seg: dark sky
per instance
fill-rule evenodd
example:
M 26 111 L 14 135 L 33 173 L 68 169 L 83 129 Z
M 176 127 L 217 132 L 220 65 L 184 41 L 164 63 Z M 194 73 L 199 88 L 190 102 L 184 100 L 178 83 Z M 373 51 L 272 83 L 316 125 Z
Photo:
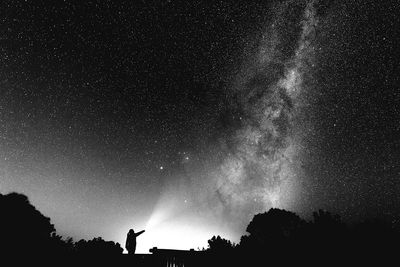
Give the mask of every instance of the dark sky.
M 379 216 L 399 220 L 400 186 L 400 68 L 395 55 L 399 39 L 399 4 L 395 1 L 204 1 L 6 1 L 0 2 L 0 193 L 15 191 L 26 194 L 34 205 L 51 219 L 60 234 L 78 239 L 99 236 L 122 243 L 129 228 L 147 229 L 137 250 L 144 252 L 152 246 L 186 248 L 208 245 L 206 241 L 215 233 L 237 241 L 254 214 L 275 207 L 291 210 L 305 217 L 318 208 L 325 208 L 349 219 Z

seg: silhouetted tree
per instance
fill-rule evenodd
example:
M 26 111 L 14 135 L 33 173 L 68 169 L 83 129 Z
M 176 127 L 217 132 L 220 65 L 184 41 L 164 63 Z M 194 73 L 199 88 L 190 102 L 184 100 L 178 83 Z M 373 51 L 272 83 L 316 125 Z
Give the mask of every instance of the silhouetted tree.
M 255 215 L 253 219 L 245 230 L 250 234 L 248 238 L 242 238 L 241 243 L 244 246 L 250 246 L 250 249 L 255 250 L 260 250 L 269 249 L 278 250 L 288 246 L 289 244 L 294 242 L 298 238 L 306 223 L 299 216 L 292 212 L 274 208 L 265 213 Z
M 212 262 L 212 266 L 235 266 L 235 264 L 237 257 L 235 253 L 235 247 L 237 246 L 230 241 L 219 236 L 214 236 L 208 240 L 208 247 L 206 251 L 209 258 L 208 264 L 202 264 L 208 266 L 210 266 Z
M 348 243 L 347 230 L 346 226 L 341 220 L 340 216 L 332 214 L 331 213 L 320 209 L 316 212 L 313 212 L 313 221 L 308 224 L 306 229 L 303 233 L 303 244 L 310 250 L 319 255 L 326 255 L 324 256 L 333 255 L 345 251 Z
M 11 194 L 4 195 L 0 194 L 0 208 L 1 218 L 0 222 L 1 250 L 11 253 L 34 254 L 42 254 L 47 252 L 51 246 L 51 235 L 55 230 L 54 225 L 50 223 L 50 219 L 39 212 L 28 200 L 27 196 L 17 193 L 9 193 Z
M 208 251 L 216 253 L 231 253 L 235 247 L 235 245 L 230 241 L 226 239 L 222 238 L 218 235 L 219 236 L 214 236 L 209 240 L 208 241 Z
M 52 233 L 50 242 L 51 246 L 49 251 L 52 255 L 63 256 L 72 256 L 74 251 L 74 243 L 72 238 L 70 237 L 66 239 L 63 239 L 62 236 L 55 234 L 57 233 Z

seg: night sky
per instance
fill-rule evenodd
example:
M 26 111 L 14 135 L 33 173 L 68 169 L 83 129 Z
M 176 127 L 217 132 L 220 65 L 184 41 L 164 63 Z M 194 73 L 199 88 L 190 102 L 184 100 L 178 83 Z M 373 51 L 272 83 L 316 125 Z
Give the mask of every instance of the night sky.
M 58 233 L 78 240 L 100 236 L 124 244 L 128 229 L 147 230 L 138 240 L 138 252 L 147 252 L 150 247 L 183 248 L 206 247 L 208 239 L 217 234 L 237 242 L 254 214 L 276 207 L 293 211 L 305 218 L 320 207 L 339 214 L 347 221 L 378 216 L 398 222 L 400 218 L 400 71 L 398 60 L 400 18 L 397 14 L 400 4 L 396 1 L 121 1 L 35 1 L 3 0 L 0 4 L 0 190 L 2 194 L 14 191 L 26 194 L 34 205 L 54 223 Z

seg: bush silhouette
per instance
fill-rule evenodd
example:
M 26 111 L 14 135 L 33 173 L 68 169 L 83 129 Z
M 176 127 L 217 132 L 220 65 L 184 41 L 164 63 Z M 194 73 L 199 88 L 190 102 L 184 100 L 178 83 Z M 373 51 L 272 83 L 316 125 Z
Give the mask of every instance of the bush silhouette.
M 106 241 L 101 238 L 102 237 L 92 238 L 94 239 L 87 241 L 82 239 L 75 244 L 75 248 L 76 254 L 77 252 L 79 256 L 103 256 L 101 257 L 108 256 L 114 256 L 122 254 L 123 250 L 120 245 L 119 243 L 115 243 L 111 241 Z
M 221 237 L 218 235 L 219 236 L 214 236 L 209 240 L 208 241 L 208 251 L 212 252 L 213 253 L 223 253 L 223 254 L 232 252 L 235 247 L 235 245 L 230 241 Z

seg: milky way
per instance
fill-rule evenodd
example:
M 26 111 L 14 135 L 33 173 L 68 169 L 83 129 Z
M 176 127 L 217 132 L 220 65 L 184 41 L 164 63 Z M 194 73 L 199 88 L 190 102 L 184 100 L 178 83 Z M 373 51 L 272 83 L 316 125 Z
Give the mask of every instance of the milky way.
M 24 193 L 39 210 L 52 219 L 58 233 L 78 239 L 100 236 L 123 243 L 129 228 L 146 228 L 137 251 L 146 252 L 153 246 L 184 248 L 207 245 L 206 240 L 216 233 L 238 241 L 255 214 L 276 207 L 293 211 L 304 217 L 320 207 L 335 212 L 348 219 L 379 215 L 399 219 L 400 166 L 398 64 L 397 52 L 398 1 L 351 0 L 347 1 L 267 1 L 263 0 L 247 1 L 64 1 L 0 1 L 0 190 L 2 194 L 13 191 Z
M 318 22 L 312 2 L 305 7 L 301 17 L 297 18 L 301 27 L 292 55 L 288 57 L 282 55 L 282 35 L 286 34 L 286 29 L 276 21 L 269 25 L 262 37 L 257 48 L 253 54 L 247 56 L 251 58 L 244 63 L 240 72 L 235 77 L 231 88 L 237 100 L 236 108 L 239 112 L 240 126 L 224 141 L 225 153 L 222 162 L 211 175 L 211 180 L 215 182 L 214 208 L 234 219 L 238 224 L 245 223 L 257 212 L 261 212 L 273 207 L 277 207 L 291 209 L 299 191 L 301 173 L 299 156 L 302 145 L 301 135 L 302 128 L 300 120 L 302 108 L 307 100 L 302 97 L 303 91 L 307 90 L 304 81 L 309 75 L 310 70 L 314 65 L 313 40 Z
M 236 241 L 245 231 L 246 226 L 255 214 L 266 211 L 272 207 L 284 208 L 290 210 L 298 210 L 302 194 L 302 181 L 305 177 L 301 165 L 305 161 L 302 151 L 304 147 L 303 139 L 307 134 L 312 123 L 306 119 L 309 94 L 314 90 L 311 78 L 316 64 L 314 47 L 315 31 L 318 24 L 318 19 L 312 2 L 308 4 L 300 3 L 292 5 L 279 5 L 275 7 L 276 13 L 273 20 L 263 27 L 265 31 L 257 37 L 249 37 L 248 46 L 254 46 L 253 49 L 244 48 L 244 59 L 239 69 L 228 82 L 226 93 L 230 99 L 226 116 L 230 119 L 217 143 L 213 145 L 208 154 L 202 158 L 193 157 L 190 162 L 185 163 L 185 173 L 178 183 L 170 183 L 155 208 L 147 226 L 160 224 L 184 213 L 187 218 L 186 223 L 192 224 L 199 220 L 192 217 L 203 218 L 202 225 L 206 224 Z M 288 33 L 296 38 L 287 38 Z M 287 24 L 288 19 L 292 24 Z

